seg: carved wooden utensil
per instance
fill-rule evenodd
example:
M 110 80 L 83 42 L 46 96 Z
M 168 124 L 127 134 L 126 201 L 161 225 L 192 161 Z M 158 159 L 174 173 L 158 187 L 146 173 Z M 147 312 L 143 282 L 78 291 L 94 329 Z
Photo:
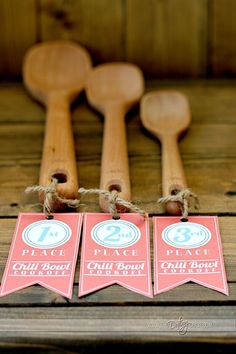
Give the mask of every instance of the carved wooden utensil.
M 178 148 L 178 140 L 185 131 L 189 127 L 191 119 L 189 105 L 186 97 L 182 94 L 176 91 L 156 91 L 146 94 L 141 101 L 141 119 L 144 126 L 148 130 L 162 142 L 162 182 L 163 196 L 174 195 L 179 191 L 187 187 L 186 180 Z M 171 214 L 178 215 L 180 214 L 180 205 L 176 202 L 168 202 L 166 208 L 167 212 Z
M 127 148 L 125 122 L 125 115 L 130 108 L 139 101 L 143 93 L 144 87 L 144 82 L 141 70 L 133 64 L 123 63 L 110 63 L 97 66 L 90 74 L 86 87 L 87 96 L 90 103 L 94 107 L 105 116 L 103 144 L 101 172 L 100 188 L 110 191 L 115 190 L 120 192 L 120 197 L 126 200 L 130 200 L 131 193 L 130 188 L 129 170 Z M 103 210 L 107 211 L 107 204 L 104 198 L 100 198 L 100 205 Z
M 85 82 L 91 67 L 91 61 L 88 52 L 80 46 L 74 43 L 66 41 L 57 41 L 38 44 L 31 48 L 27 53 L 24 59 L 23 70 L 24 83 L 33 97 L 45 105 L 47 109 L 46 126 L 40 175 L 40 185 L 47 186 L 51 181 L 54 176 L 58 181 L 57 191 L 63 197 L 73 199 L 77 197 L 78 191 L 78 182 L 75 153 L 70 113 L 70 104 L 85 86 Z M 55 204 L 56 209 L 62 207 Z

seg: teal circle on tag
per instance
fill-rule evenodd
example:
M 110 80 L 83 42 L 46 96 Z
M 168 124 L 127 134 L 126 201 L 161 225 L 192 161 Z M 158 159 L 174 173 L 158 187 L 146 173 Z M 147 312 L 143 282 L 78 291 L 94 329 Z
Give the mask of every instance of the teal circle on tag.
M 22 233 L 22 240 L 29 246 L 35 248 L 45 249 L 50 248 L 61 246 L 67 242 L 70 238 L 72 233 L 70 227 L 65 223 L 61 221 L 55 220 L 44 220 L 36 222 L 31 224 L 24 229 Z
M 105 247 L 112 248 L 124 248 L 129 247 L 133 245 L 138 242 L 141 236 L 140 229 L 134 224 L 125 220 L 115 220 L 107 220 L 99 223 L 94 226 L 91 232 L 91 236 L 94 241 L 98 244 Z
M 210 241 L 211 237 L 211 233 L 209 229 L 201 224 L 189 222 L 182 222 L 180 223 L 171 224 L 162 231 L 162 239 L 168 244 L 174 247 L 179 248 L 187 249 L 188 248 L 195 248 L 200 247 L 206 244 Z

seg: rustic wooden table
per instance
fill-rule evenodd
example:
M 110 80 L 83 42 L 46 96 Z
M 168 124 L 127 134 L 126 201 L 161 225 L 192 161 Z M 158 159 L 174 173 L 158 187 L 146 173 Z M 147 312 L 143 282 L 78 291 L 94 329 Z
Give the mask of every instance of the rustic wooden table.
M 75 275 L 74 294 L 72 300 L 68 300 L 48 290 L 36 285 L 0 299 L 0 351 L 12 353 L 20 350 L 25 353 L 39 352 L 62 353 L 89 352 L 95 350 L 100 350 L 117 352 L 121 350 L 125 352 L 138 349 L 140 351 L 154 350 L 161 353 L 174 348 L 176 352 L 194 352 L 207 345 L 217 352 L 230 351 L 236 342 L 236 306 L 236 156 L 236 82 L 223 81 L 155 82 L 147 82 L 147 90 L 162 88 L 177 88 L 187 95 L 190 101 L 193 121 L 188 134 L 180 144 L 188 184 L 198 195 L 201 203 L 199 212 L 203 215 L 219 215 L 225 261 L 230 293 L 229 297 L 195 284 L 186 284 L 156 297 L 152 300 L 136 294 L 118 286 L 113 286 L 81 299 L 77 298 L 78 284 L 78 267 Z M 18 211 L 40 211 L 36 195 L 27 196 L 23 193 L 25 188 L 38 182 L 44 128 L 45 112 L 43 107 L 31 100 L 20 83 L 2 83 L 0 87 L 0 270 L 2 275 L 8 254 Z M 133 201 L 143 207 L 152 215 L 164 213 L 156 202 L 160 194 L 161 172 L 160 145 L 141 126 L 138 109 L 131 111 L 127 119 L 128 142 Z M 83 94 L 73 106 L 73 119 L 80 184 L 86 188 L 97 187 L 99 183 L 99 177 L 102 137 L 102 118 L 88 106 Z M 95 197 L 88 197 L 83 199 L 88 211 L 98 211 L 99 207 Z M 181 332 L 180 324 L 187 326 L 187 331 Z M 172 321 L 172 326 L 167 326 L 167 321 Z

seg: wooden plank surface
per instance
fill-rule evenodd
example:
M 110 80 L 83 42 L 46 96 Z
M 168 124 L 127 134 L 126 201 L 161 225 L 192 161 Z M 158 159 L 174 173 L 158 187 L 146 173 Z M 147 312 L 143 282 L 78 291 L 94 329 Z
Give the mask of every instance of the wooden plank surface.
M 20 308 L 2 309 L 0 316 L 1 320 L 0 325 L 0 338 L 3 338 L 6 342 L 13 339 L 17 341 L 29 339 L 31 343 L 42 343 L 53 341 L 54 345 L 62 343 L 68 343 L 72 345 L 79 341 L 83 345 L 84 341 L 93 344 L 99 345 L 100 341 L 127 342 L 151 343 L 167 342 L 199 342 L 203 341 L 206 343 L 216 340 L 226 340 L 229 335 L 232 343 L 236 343 L 235 322 L 235 307 L 231 306 L 194 307 L 168 306 L 163 307 L 159 306 L 133 307 L 129 306 L 123 307 L 98 307 L 97 306 L 80 308 L 68 307 L 58 307 L 56 312 L 53 308 Z M 180 336 L 178 328 L 170 329 L 170 321 L 178 324 L 179 317 L 184 318 L 189 327 L 186 330 L 185 335 Z M 191 330 L 191 324 L 193 329 L 194 323 L 198 330 Z
M 116 306 L 120 307 L 129 305 L 130 306 L 150 305 L 161 306 L 175 305 L 184 306 L 196 305 L 209 306 L 221 304 L 229 305 L 230 304 L 235 305 L 236 295 L 236 283 L 229 283 L 229 297 L 210 289 L 204 288 L 196 284 L 189 283 L 178 287 L 170 291 L 158 295 L 151 299 L 133 292 L 118 285 L 114 285 L 89 295 L 82 298 L 78 298 L 78 286 L 76 283 L 78 280 L 78 276 L 76 276 L 73 291 L 73 297 L 69 300 L 58 294 L 37 285 L 24 289 L 12 294 L 0 298 L 0 306 L 14 307 L 31 306 L 38 306 L 38 305 L 47 307 L 56 306 L 78 306 L 82 307 L 87 306 Z
M 37 27 L 36 0 L 25 0 L 21 1 L 15 0 L 1 0 L 0 5 L 0 77 L 11 78 L 19 77 L 21 75 L 22 59 L 26 50 L 36 42 L 37 38 Z
M 199 76 L 204 74 L 206 69 L 207 40 L 207 1 L 203 0 L 171 0 L 159 1 L 148 0 L 144 1 L 140 0 L 126 0 L 126 51 L 128 60 L 138 64 L 148 76 L 156 77 L 182 77 L 187 76 L 194 77 Z
M 122 27 L 123 23 L 122 0 L 117 0 L 113 1 L 107 0 L 74 0 L 68 1 L 46 0 L 40 0 L 40 23 L 41 33 L 40 40 L 67 39 L 77 41 L 88 49 L 93 58 L 94 62 L 121 60 L 124 58 L 122 35 L 123 31 Z
M 150 80 L 146 82 L 146 91 L 164 89 L 176 89 L 186 94 L 190 102 L 192 120 L 201 123 L 235 123 L 236 106 L 235 108 L 236 80 L 188 80 Z M 5 123 L 43 123 L 45 119 L 45 110 L 38 102 L 34 101 L 26 91 L 21 83 L 17 82 L 1 82 L 0 87 L 0 124 Z M 94 110 L 90 110 L 83 93 L 72 106 L 74 121 L 80 124 L 99 124 L 102 120 Z M 128 123 L 130 123 L 134 120 L 134 116 L 138 113 L 137 109 L 128 115 L 133 117 Z
M 170 77 L 190 76 L 194 77 L 205 74 L 206 69 L 207 39 L 207 23 L 208 15 L 207 0 L 160 0 L 156 1 L 150 0 L 145 1 L 135 0 L 68 0 L 64 1 L 52 0 L 25 0 L 21 2 L 14 0 L 2 0 L 0 6 L 2 16 L 0 38 L 1 48 L 5 55 L 1 57 L 0 73 L 10 76 L 20 75 L 22 58 L 27 48 L 39 40 L 67 39 L 76 41 L 88 48 L 92 55 L 95 63 L 119 60 L 129 60 L 139 63 L 147 75 L 162 77 L 166 75 Z
M 67 39 L 77 41 L 89 49 L 96 63 L 118 60 L 131 60 L 141 66 L 146 76 L 155 77 L 195 77 L 210 76 L 227 77 L 235 76 L 236 70 L 236 47 L 235 43 L 236 31 L 236 23 L 235 19 L 236 7 L 235 0 L 144 0 L 67 0 L 63 1 L 53 0 L 0 0 L 0 77 L 11 78 L 18 77 L 21 73 L 22 58 L 29 47 L 40 40 Z
M 113 349 L 113 344 L 122 343 L 126 349 L 131 342 L 133 350 L 136 344 L 143 344 L 142 350 L 147 351 L 146 345 L 156 351 L 158 345 L 161 353 L 170 348 L 168 342 L 187 344 L 202 343 L 224 350 L 223 342 L 230 346 L 235 343 L 235 328 L 232 332 L 232 322 L 225 322 L 235 319 L 236 283 L 236 249 L 235 240 L 236 218 L 236 139 L 236 108 L 235 104 L 236 84 L 230 81 L 160 82 L 149 81 L 147 85 L 147 91 L 155 89 L 178 89 L 187 95 L 190 101 L 193 120 L 190 130 L 180 145 L 181 152 L 189 185 L 199 196 L 201 204 L 199 212 L 203 214 L 220 214 L 220 224 L 225 262 L 230 291 L 229 297 L 196 284 L 190 283 L 149 299 L 116 285 L 110 287 L 80 299 L 78 297 L 79 264 L 77 264 L 72 300 L 68 300 L 48 290 L 36 285 L 7 296 L 0 298 L 0 347 L 6 348 L 10 353 L 19 348 L 27 353 L 31 351 L 29 344 L 34 346 L 34 352 L 46 350 L 56 353 L 66 350 L 80 347 L 87 353 L 94 346 L 102 345 L 104 351 Z M 25 187 L 38 182 L 39 170 L 43 138 L 45 115 L 45 109 L 30 98 L 20 84 L 6 83 L 0 85 L 0 241 L 0 278 L 3 273 L 15 225 L 17 215 L 19 211 L 40 211 L 37 195 L 25 196 L 24 191 Z M 159 143 L 143 129 L 140 122 L 138 107 L 127 116 L 127 128 L 129 143 L 129 156 L 131 175 L 133 200 L 154 215 L 162 214 L 162 209 L 155 203 L 161 192 L 161 151 Z M 95 187 L 99 185 L 99 180 L 103 125 L 101 116 L 89 108 L 83 94 L 72 107 L 72 114 L 81 187 Z M 217 329 L 210 332 L 204 331 L 202 322 L 199 331 L 190 331 L 184 335 L 158 327 L 161 321 L 168 319 L 178 321 L 181 316 L 185 319 L 202 321 L 212 319 L 217 321 Z M 88 211 L 99 211 L 99 206 L 96 197 L 84 197 L 82 201 Z M 156 325 L 154 334 L 149 326 Z M 123 349 L 115 346 L 114 353 Z M 127 328 L 126 335 L 119 330 Z
M 210 45 L 209 52 L 209 67 L 212 73 L 212 76 L 221 76 L 230 77 L 235 76 L 236 72 L 236 44 L 235 40 L 236 34 L 236 23 L 235 19 L 236 9 L 236 2 L 233 0 L 213 0 L 211 3 L 209 15 L 209 41 Z
M 236 130 L 235 120 L 236 112 L 235 100 L 236 94 L 236 86 L 234 82 L 210 82 L 199 81 L 190 84 L 186 83 L 156 82 L 147 83 L 147 91 L 155 89 L 178 89 L 187 95 L 190 102 L 192 117 L 192 125 L 186 137 L 181 141 L 180 146 L 188 184 L 198 195 L 200 200 L 200 214 L 217 213 L 221 215 L 229 214 L 234 215 L 236 211 L 236 142 L 235 138 Z M 0 164 L 1 168 L 0 181 L 0 215 L 16 216 L 20 210 L 34 210 L 31 205 L 39 202 L 36 195 L 24 196 L 24 190 L 27 186 L 38 183 L 39 167 L 42 149 L 45 113 L 44 108 L 29 97 L 21 85 L 14 85 L 2 84 L 0 88 Z M 152 214 L 158 214 L 163 211 L 156 201 L 161 194 L 161 155 L 160 144 L 147 133 L 141 125 L 138 110 L 134 109 L 127 118 L 128 145 L 133 201 L 144 208 Z M 100 164 L 102 141 L 102 117 L 89 107 L 82 95 L 73 106 L 73 120 L 80 185 L 86 188 L 97 187 L 99 183 Z M 83 201 L 91 211 L 98 211 L 99 207 L 94 197 L 84 197 Z M 15 175 L 20 176 L 16 180 Z

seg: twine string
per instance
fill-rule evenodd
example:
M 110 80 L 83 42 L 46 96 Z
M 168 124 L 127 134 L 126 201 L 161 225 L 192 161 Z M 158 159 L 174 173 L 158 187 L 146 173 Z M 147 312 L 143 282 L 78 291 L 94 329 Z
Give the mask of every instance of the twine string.
M 178 202 L 180 205 L 181 212 L 182 214 L 181 221 L 187 221 L 188 219 L 188 215 L 191 208 L 191 204 L 193 204 L 194 208 L 198 210 L 199 205 L 199 201 L 197 195 L 187 188 L 186 188 L 179 191 L 177 191 L 177 193 L 173 195 L 169 195 L 165 197 L 159 198 L 158 203 L 165 204 L 169 202 Z
M 123 199 L 119 197 L 119 193 L 115 190 L 110 192 L 110 191 L 99 189 L 91 189 L 79 188 L 79 193 L 83 195 L 88 194 L 96 194 L 100 196 L 101 194 L 108 202 L 108 209 L 111 214 L 112 214 L 112 218 L 117 219 L 119 218 L 119 214 L 117 209 L 117 205 L 123 206 L 123 207 L 128 209 L 132 212 L 135 212 L 140 214 L 141 216 L 146 217 L 146 212 L 132 203 Z
M 26 193 L 39 192 L 43 192 L 44 194 L 43 211 L 47 219 L 49 219 L 53 218 L 52 214 L 54 210 L 53 204 L 54 206 L 55 202 L 58 202 L 64 204 L 71 208 L 78 208 L 80 204 L 80 201 L 76 199 L 68 199 L 60 196 L 57 191 L 58 180 L 56 178 L 52 178 L 52 179 L 51 183 L 47 186 L 35 185 L 36 186 L 27 187 L 25 191 Z

